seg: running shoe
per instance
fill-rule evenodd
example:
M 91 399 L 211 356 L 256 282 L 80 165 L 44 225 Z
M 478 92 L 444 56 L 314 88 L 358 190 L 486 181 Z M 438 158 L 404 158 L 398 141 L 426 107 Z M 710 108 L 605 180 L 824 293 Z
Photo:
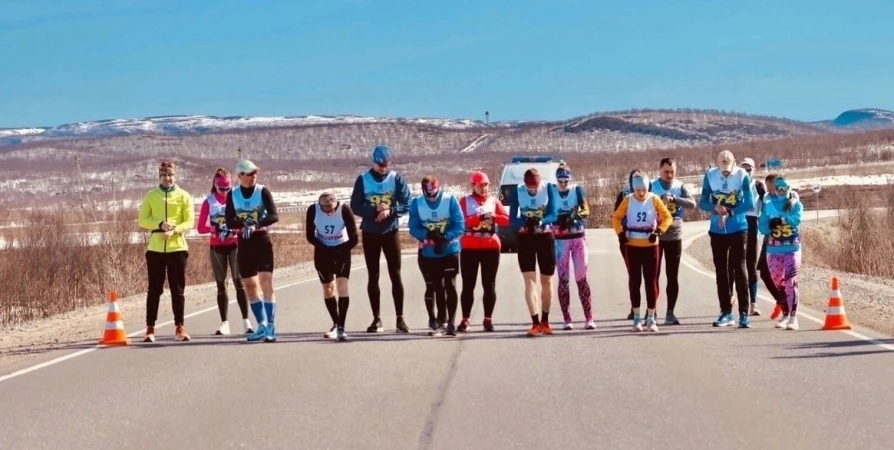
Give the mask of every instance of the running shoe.
M 147 326 L 145 333 L 145 336 L 143 342 L 155 342 L 155 331 L 153 326 Z
M 396 323 L 396 330 L 401 333 L 409 333 L 409 329 L 402 316 L 401 316 L 397 318 Z
M 680 323 L 673 312 L 670 311 L 666 313 L 666 315 L 664 325 L 680 325 Z
M 785 329 L 788 330 L 799 330 L 799 326 L 798 322 L 797 315 L 794 315 L 790 317 Z
M 219 328 L 216 330 L 215 335 L 228 335 L 230 334 L 230 330 L 229 326 L 228 321 L 223 321 Z
M 460 323 L 456 330 L 456 331 L 461 332 L 467 332 L 469 328 L 469 324 L 470 322 L 469 318 L 463 318 Z
M 646 322 L 646 329 L 651 332 L 657 332 L 658 330 L 655 314 L 650 314 L 652 315 L 647 315 Z
M 446 328 L 443 324 L 439 324 L 435 329 L 429 332 L 429 336 L 439 337 L 443 336 L 446 332 Z
M 749 314 L 742 312 L 744 313 L 740 313 L 738 327 L 741 328 L 751 328 L 750 319 L 748 315 Z
M 494 330 L 493 321 L 492 323 L 492 318 L 488 317 L 483 318 L 483 323 L 482 325 L 485 332 L 493 332 Z
M 591 318 L 589 319 L 587 319 L 585 327 L 586 330 L 594 330 L 596 327 L 594 320 Z
M 267 327 L 263 323 L 258 325 L 257 329 L 250 335 L 248 336 L 247 341 L 252 342 L 259 341 L 265 338 L 267 334 Z
M 348 340 L 348 336 L 345 332 L 344 327 L 339 326 L 338 328 L 337 326 L 337 340 L 343 342 Z
M 640 314 L 636 313 L 633 317 L 633 331 L 635 332 L 639 332 L 643 331 L 643 327 L 641 318 Z
M 267 328 L 265 336 L 264 341 L 269 343 L 276 342 L 277 338 L 276 337 L 275 325 L 274 324 L 270 324 Z
M 191 339 L 189 335 L 186 331 L 184 326 L 182 325 L 178 325 L 175 329 L 175 340 L 178 341 L 184 342 L 185 341 L 190 341 L 190 338 Z
M 456 336 L 456 331 L 457 333 L 456 326 L 452 323 L 448 323 L 446 329 L 446 335 L 449 336 Z
M 540 335 L 541 333 L 541 324 L 539 323 L 535 323 L 537 324 L 532 324 L 531 328 L 527 331 L 528 336 L 534 337 Z
M 553 334 L 553 330 L 551 326 L 548 322 L 541 322 L 540 326 L 540 330 L 542 334 L 547 335 L 551 335 Z
M 253 331 L 250 320 L 248 319 L 244 319 L 243 322 L 243 333 L 246 334 L 251 334 Z
M 714 327 L 725 327 L 730 326 L 734 324 L 734 320 L 731 313 L 722 313 L 719 317 L 713 324 Z
M 333 324 L 329 331 L 327 332 L 323 335 L 325 339 L 334 339 L 337 337 L 338 333 L 337 328 L 338 328 L 336 324 Z
M 788 324 L 790 317 L 786 315 L 780 318 L 776 324 L 775 328 L 785 329 Z
M 381 318 L 376 317 L 367 329 L 368 334 L 369 333 L 379 333 L 384 331 L 383 324 Z
M 573 330 L 574 328 L 573 323 L 569 321 L 570 322 L 565 322 L 564 325 L 563 329 L 566 330 Z
M 772 320 L 777 320 L 781 315 L 782 317 L 783 313 L 782 307 L 780 304 L 776 304 L 774 309 L 770 316 L 771 321 Z

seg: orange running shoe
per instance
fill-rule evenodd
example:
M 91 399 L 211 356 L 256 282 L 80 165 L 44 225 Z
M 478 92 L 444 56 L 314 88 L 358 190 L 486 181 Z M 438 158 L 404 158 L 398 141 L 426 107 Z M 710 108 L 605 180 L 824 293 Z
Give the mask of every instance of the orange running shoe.
M 152 326 L 147 326 L 144 339 L 143 342 L 155 342 L 155 334 L 154 327 Z
M 183 325 L 180 325 L 176 326 L 175 336 L 175 340 L 180 341 L 189 341 L 190 337 L 185 330 L 184 326 Z
M 773 311 L 770 316 L 770 319 L 774 320 L 782 316 L 783 310 L 782 312 L 782 308 L 780 304 L 776 304 L 776 305 Z
M 553 330 L 551 326 L 548 322 L 541 322 L 540 326 L 542 334 L 547 335 L 551 335 L 553 334 Z
M 542 333 L 541 332 L 541 325 L 542 324 L 538 323 L 532 325 L 528 332 L 528 335 L 532 337 L 537 336 Z

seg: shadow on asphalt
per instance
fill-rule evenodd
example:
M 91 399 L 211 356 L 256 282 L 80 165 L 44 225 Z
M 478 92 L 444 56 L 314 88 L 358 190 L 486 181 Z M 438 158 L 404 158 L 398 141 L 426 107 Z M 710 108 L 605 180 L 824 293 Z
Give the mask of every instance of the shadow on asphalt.
M 883 348 L 865 349 L 857 349 L 868 346 L 875 347 L 877 343 L 869 341 L 857 339 L 843 341 L 822 341 L 803 343 L 795 345 L 789 344 L 769 344 L 790 351 L 813 351 L 819 349 L 835 350 L 840 349 L 849 351 L 840 351 L 812 352 L 808 354 L 791 355 L 783 356 L 776 356 L 771 359 L 801 359 L 832 358 L 850 356 L 863 356 L 888 353 L 894 355 L 894 352 Z M 894 338 L 877 339 L 876 342 L 890 345 L 894 345 Z M 813 332 L 822 332 L 820 329 Z

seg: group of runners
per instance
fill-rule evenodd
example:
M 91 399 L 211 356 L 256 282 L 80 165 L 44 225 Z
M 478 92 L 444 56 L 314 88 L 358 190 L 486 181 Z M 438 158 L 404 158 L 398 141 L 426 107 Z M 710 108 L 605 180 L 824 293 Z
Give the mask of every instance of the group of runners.
M 482 170 L 470 174 L 470 193 L 458 197 L 444 192 L 436 176 L 423 177 L 420 195 L 413 197 L 405 177 L 391 168 L 392 152 L 386 145 L 378 145 L 372 152 L 372 168 L 357 177 L 349 202 L 341 201 L 331 192 L 324 192 L 306 212 L 305 238 L 314 248 L 314 263 L 332 324 L 324 338 L 346 341 L 345 323 L 350 302 L 348 289 L 353 249 L 361 242 L 368 275 L 367 293 L 373 318 L 368 333 L 384 332 L 381 314 L 380 259 L 384 254 L 399 333 L 410 332 L 405 320 L 399 221 L 407 215 L 409 234 L 419 242 L 417 263 L 426 287 L 424 297 L 430 336 L 440 336 L 468 332 L 480 270 L 483 290 L 483 331 L 494 332 L 493 315 L 497 299 L 496 284 L 502 245 L 496 227 L 512 227 L 518 231 L 517 259 L 524 283 L 524 294 L 532 322 L 527 335 L 553 334 L 549 319 L 553 294 L 553 278 L 558 271 L 558 295 L 565 330 L 574 330 L 569 286 L 575 282 L 584 314 L 584 329 L 594 329 L 591 289 L 587 277 L 589 263 L 585 223 L 590 211 L 584 188 L 572 181 L 572 170 L 564 161 L 556 168 L 556 183 L 546 182 L 535 167 L 525 171 L 522 183 L 509 193 L 509 211 L 490 191 L 490 180 Z M 679 294 L 678 274 L 682 255 L 683 210 L 698 208 L 710 214 L 710 237 L 715 268 L 720 315 L 713 326 L 731 326 L 734 291 L 738 299 L 739 327 L 750 328 L 749 315 L 761 315 L 756 306 L 758 272 L 777 304 L 772 316 L 779 328 L 797 329 L 798 275 L 801 260 L 799 227 L 803 205 L 785 178 L 771 173 L 764 181 L 752 180 L 754 161 L 747 157 L 738 166 L 731 152 L 720 152 L 716 166 L 705 173 L 701 195 L 696 199 L 678 178 L 676 160 L 667 157 L 659 162 L 659 177 L 653 181 L 641 170 L 631 171 L 626 188 L 619 193 L 611 220 L 627 270 L 633 331 L 657 331 L 657 305 L 662 259 L 665 263 L 667 301 L 664 325 L 680 325 L 674 311 Z M 215 277 L 221 325 L 216 334 L 229 335 L 227 275 L 230 271 L 242 319 L 242 329 L 249 341 L 276 342 L 276 302 L 273 285 L 274 255 L 269 230 L 280 220 L 269 188 L 258 183 L 259 167 L 245 159 L 236 165 L 237 187 L 226 169 L 217 168 L 196 220 L 192 196 L 176 184 L 176 164 L 167 160 L 159 166 L 159 185 L 145 195 L 138 224 L 151 232 L 146 254 L 148 281 L 145 342 L 154 342 L 159 300 L 167 277 L 172 297 L 176 340 L 189 341 L 184 324 L 184 294 L 188 247 L 185 235 L 196 224 L 199 233 L 210 235 L 209 259 Z M 641 315 L 641 287 L 645 286 L 646 316 Z M 757 249 L 758 232 L 765 236 L 759 253 Z M 461 293 L 456 288 L 457 275 L 462 279 Z M 256 320 L 254 328 L 249 318 L 249 310 Z

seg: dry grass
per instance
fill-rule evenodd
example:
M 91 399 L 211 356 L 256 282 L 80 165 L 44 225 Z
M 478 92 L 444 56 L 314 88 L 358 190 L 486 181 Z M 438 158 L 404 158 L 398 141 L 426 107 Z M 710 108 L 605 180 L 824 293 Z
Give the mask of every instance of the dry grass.
M 891 256 L 894 252 L 894 241 L 891 237 L 890 224 L 894 222 L 894 184 L 874 189 L 874 195 L 866 195 L 865 191 L 853 189 L 841 191 L 836 201 L 840 206 L 841 211 L 840 220 L 830 221 L 829 225 L 805 230 L 805 255 L 810 255 L 811 261 L 804 262 L 837 270 L 866 275 L 889 278 L 894 278 L 894 267 L 891 263 Z M 809 219 L 809 213 L 805 213 L 805 220 Z M 876 208 L 887 208 L 882 210 Z
M 103 225 L 102 230 L 93 232 L 93 239 L 61 209 L 31 212 L 24 220 L 23 228 L 3 230 L 4 248 L 0 248 L 0 283 L 4 288 L 4 294 L 0 299 L 0 326 L 14 325 L 104 303 L 110 291 L 115 290 L 122 297 L 146 292 L 145 242 L 128 242 L 134 232 L 140 232 L 135 222 L 136 210 L 125 211 L 124 216 Z M 302 233 L 272 234 L 277 267 L 290 266 L 312 260 L 313 249 Z M 187 285 L 193 285 L 214 282 L 211 266 L 207 263 L 208 247 L 207 237 L 189 240 L 190 259 L 187 268 Z M 415 248 L 416 242 L 405 233 L 401 233 L 402 248 Z M 353 253 L 363 254 L 359 244 Z

